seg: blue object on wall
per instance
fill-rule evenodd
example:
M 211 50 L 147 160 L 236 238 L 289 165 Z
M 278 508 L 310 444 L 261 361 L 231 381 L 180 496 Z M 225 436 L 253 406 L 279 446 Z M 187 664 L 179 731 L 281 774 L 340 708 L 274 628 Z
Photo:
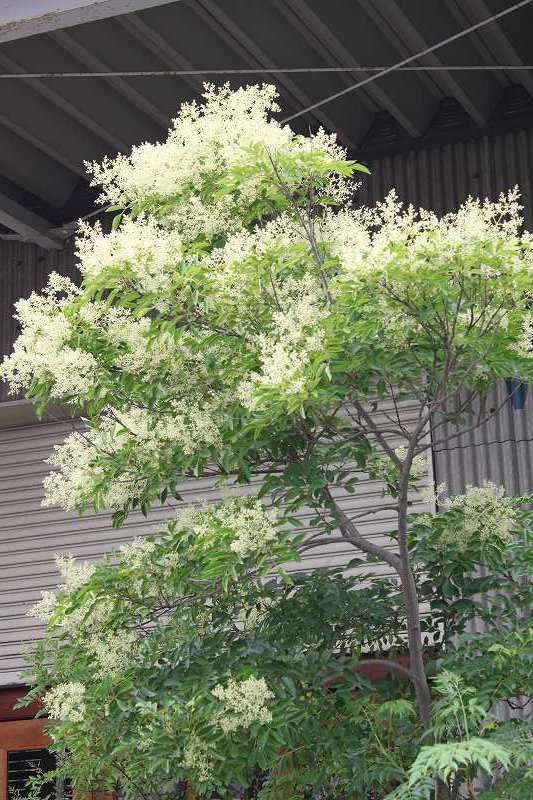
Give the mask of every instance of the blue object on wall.
M 513 409 L 523 409 L 526 401 L 528 390 L 528 383 L 522 381 L 518 378 L 507 378 L 506 383 L 507 389 L 511 399 Z

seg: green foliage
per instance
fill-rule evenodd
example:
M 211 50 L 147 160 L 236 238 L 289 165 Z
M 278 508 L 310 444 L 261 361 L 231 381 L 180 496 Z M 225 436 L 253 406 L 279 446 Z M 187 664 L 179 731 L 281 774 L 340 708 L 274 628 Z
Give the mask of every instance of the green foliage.
M 44 502 L 75 510 L 112 508 L 117 527 L 136 509 L 147 516 L 152 505 L 183 499 L 190 478 L 223 485 L 227 501 L 189 510 L 96 567 L 59 561 L 65 579 L 56 596 L 47 593 L 34 612 L 48 627 L 30 668 L 35 682 L 28 699 L 43 698 L 55 749 L 63 754 L 59 774 L 72 780 L 76 793 L 121 785 L 128 800 L 153 800 L 181 793 L 185 780 L 197 795 L 229 797 L 233 785 L 256 781 L 270 800 L 314 794 L 326 798 L 458 798 L 480 769 L 491 776 L 493 788 L 513 784 L 525 761 L 526 726 L 504 727 L 489 715 L 492 706 L 528 693 L 531 683 L 531 631 L 522 610 L 531 606 L 531 497 L 509 498 L 490 484 L 450 499 L 439 516 L 409 514 L 416 494 L 427 487 L 428 433 L 438 443 L 446 424 L 481 425 L 493 416 L 483 399 L 495 380 L 512 376 L 533 381 L 532 238 L 521 232 L 517 191 L 491 203 L 472 200 L 441 220 L 430 212 L 404 208 L 393 193 L 371 210 L 354 207 L 355 176 L 364 170 L 322 131 L 301 137 L 275 121 L 274 89 L 265 87 L 206 89 L 204 104 L 184 106 L 165 141 L 90 167 L 116 217 L 109 233 L 83 225 L 77 241 L 82 287 L 53 274 L 46 289 L 16 305 L 21 334 L 3 369 L 14 393 L 24 390 L 40 412 L 57 402 L 82 415 L 84 425 L 54 451 Z M 347 570 L 307 571 L 303 555 L 333 543 L 349 554 Z M 390 544 L 374 536 L 372 523 L 381 509 L 393 518 Z M 357 490 L 362 472 L 368 474 L 384 497 L 369 505 Z M 380 680 L 368 670 L 368 654 L 386 656 Z M 470 635 L 474 621 L 483 622 L 485 633 Z

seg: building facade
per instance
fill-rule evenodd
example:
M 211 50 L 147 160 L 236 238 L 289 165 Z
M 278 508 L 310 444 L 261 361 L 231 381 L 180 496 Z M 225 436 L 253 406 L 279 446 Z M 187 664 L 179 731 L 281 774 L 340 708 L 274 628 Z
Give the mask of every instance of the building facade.
M 94 191 L 89 187 L 82 161 L 126 150 L 137 141 L 161 139 L 177 103 L 197 97 L 207 73 L 138 78 L 115 74 L 125 68 L 148 72 L 202 68 L 256 69 L 257 77 L 232 77 L 238 83 L 272 79 L 277 83 L 284 112 L 294 113 L 368 76 L 359 65 L 392 64 L 409 57 L 429 71 L 395 72 L 296 120 L 301 131 L 320 125 L 337 132 L 352 154 L 369 166 L 370 174 L 361 180 L 360 203 L 372 205 L 394 188 L 402 201 L 443 213 L 453 210 L 470 195 L 493 198 L 518 184 L 522 194 L 526 227 L 533 229 L 533 78 L 527 64 L 533 6 L 473 30 L 476 25 L 505 11 L 506 2 L 478 0 L 332 1 L 325 5 L 318 0 L 240 0 L 231 4 L 209 0 L 133 0 L 37 2 L 30 0 L 27 13 L 14 20 L 0 8 L 0 71 L 19 74 L 19 80 L 0 80 L 0 348 L 7 355 L 18 332 L 12 316 L 14 301 L 42 288 L 53 270 L 77 280 L 72 237 L 77 217 L 94 212 Z M 9 396 L 4 385 L 0 389 L 0 800 L 6 800 L 8 789 L 19 789 L 29 764 L 46 758 L 42 722 L 31 719 L 34 709 L 14 710 L 13 705 L 24 690 L 24 649 L 40 635 L 40 628 L 26 612 L 43 591 L 58 584 L 53 555 L 67 551 L 82 559 L 94 559 L 136 536 L 152 530 L 173 510 L 155 508 L 148 522 L 134 514 L 120 531 L 112 530 L 108 513 L 79 516 L 41 507 L 45 460 L 73 423 L 58 414 L 37 422 L 29 402 Z M 533 392 L 527 393 L 521 406 L 508 400 L 504 381 L 494 388 L 487 405 L 502 409 L 487 425 L 433 448 L 428 470 L 436 483 L 446 482 L 453 494 L 489 479 L 513 493 L 533 491 Z M 363 477 L 349 510 L 384 505 L 380 484 Z M 303 568 L 346 563 L 354 554 L 332 545 L 304 561 Z M 184 488 L 187 501 L 216 499 L 218 489 L 209 481 L 196 481 Z M 387 510 L 373 515 L 367 533 L 384 543 L 393 523 Z M 315 76 L 269 73 L 275 66 L 328 68 Z M 54 80 L 23 75 L 95 72 L 99 78 Z M 423 55 L 424 48 L 462 33 L 447 49 Z M 446 71 L 446 65 L 484 66 L 486 71 Z M 415 410 L 408 402 L 402 410 L 407 422 Z

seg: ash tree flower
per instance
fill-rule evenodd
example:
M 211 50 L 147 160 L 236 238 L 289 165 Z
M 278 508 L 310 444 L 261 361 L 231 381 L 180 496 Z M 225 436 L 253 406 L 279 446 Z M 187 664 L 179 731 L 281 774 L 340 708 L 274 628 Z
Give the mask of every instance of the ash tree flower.
M 102 203 L 115 215 L 110 230 L 81 223 L 77 239 L 81 286 L 53 273 L 45 290 L 18 302 L 15 312 L 22 331 L 2 370 L 14 393 L 26 392 L 40 411 L 60 403 L 82 419 L 48 460 L 44 504 L 72 511 L 111 509 L 117 528 L 138 508 L 147 516 L 153 503 L 184 502 L 183 486 L 193 478 L 222 484 L 227 500 L 188 508 L 96 567 L 60 562 L 66 581 L 56 594 L 48 591 L 32 612 L 48 626 L 33 659 L 34 697 L 46 698 L 56 743 L 65 750 L 64 772 L 78 793 L 112 790 L 118 780 L 129 800 L 175 793 L 178 781 L 189 781 L 198 795 L 226 794 L 233 780 L 243 785 L 260 771 L 273 797 L 279 787 L 299 797 L 310 773 L 324 790 L 355 797 L 381 796 L 406 780 L 417 747 L 429 737 L 434 709 L 423 651 L 427 641 L 439 642 L 448 656 L 476 603 L 471 575 L 487 562 L 523 606 L 529 589 L 508 564 L 527 574 L 528 498 L 508 499 L 490 485 L 468 489 L 435 518 L 411 513 L 422 489 L 427 493 L 428 448 L 443 444 L 452 425 L 482 425 L 495 415 L 482 402 L 493 381 L 512 376 L 533 380 L 533 238 L 523 230 L 518 189 L 491 201 L 470 198 L 449 215 L 404 206 L 394 191 L 371 208 L 357 208 L 357 173 L 366 172 L 322 129 L 302 136 L 277 120 L 276 90 L 268 85 L 232 88 L 207 86 L 201 101 L 183 105 L 164 140 L 88 166 Z M 390 701 L 360 676 L 359 654 L 405 651 L 409 666 L 384 666 L 409 683 L 403 695 Z M 364 581 L 331 567 L 310 575 L 306 559 L 332 544 L 371 572 Z M 506 653 L 521 665 L 528 640 L 515 607 L 502 601 L 497 613 L 506 615 Z M 525 693 L 493 660 L 490 703 Z M 379 504 L 352 498 L 364 473 L 374 480 Z M 374 534 L 381 510 L 393 519 L 393 546 Z M 348 689 L 327 692 L 328 681 L 339 679 Z M 526 669 L 515 672 L 527 684 Z M 422 619 L 423 602 L 432 612 Z

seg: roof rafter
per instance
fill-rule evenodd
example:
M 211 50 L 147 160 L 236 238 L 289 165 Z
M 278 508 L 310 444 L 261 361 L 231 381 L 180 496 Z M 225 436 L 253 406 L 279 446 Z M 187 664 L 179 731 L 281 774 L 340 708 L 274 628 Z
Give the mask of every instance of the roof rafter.
M 300 26 L 300 31 L 310 42 L 316 51 L 320 52 L 330 66 L 354 66 L 358 65 L 352 54 L 348 51 L 322 19 L 310 8 L 306 0 L 273 0 L 274 3 L 285 16 L 289 16 L 287 12 L 289 7 Z M 405 113 L 390 95 L 379 84 L 372 84 L 365 90 L 361 92 L 361 100 L 366 99 L 373 112 L 384 109 L 390 113 L 411 136 L 419 136 L 422 132 L 421 127 Z M 345 73 L 341 73 L 340 77 L 347 86 L 353 84 L 353 77 Z M 358 73 L 358 77 L 365 77 L 366 73 Z
M 49 222 L 45 220 L 33 212 L 27 209 L 4 194 L 0 194 L 0 224 L 19 234 L 22 239 L 35 243 L 47 250 L 54 249 L 62 249 L 63 243 L 53 237 L 50 231 L 51 226 Z
M 168 128 L 169 120 L 167 116 L 148 99 L 129 84 L 125 79 L 118 77 L 102 78 L 120 94 L 139 110 L 149 117 L 164 129 Z M 55 41 L 81 63 L 93 71 L 108 72 L 112 71 L 109 66 L 81 44 L 65 31 L 56 31 L 49 34 Z
M 10 0 L 0 6 L 0 42 L 6 42 L 106 18 L 166 4 L 174 0 Z
M 523 61 L 506 35 L 501 25 L 489 25 L 472 35 L 472 42 L 486 63 L 493 64 L 503 63 L 508 65 L 519 66 L 523 65 Z M 491 11 L 484 0 L 446 0 L 446 4 L 452 13 L 463 25 L 476 23 L 490 16 Z M 525 69 L 522 71 L 514 72 L 511 81 L 520 80 L 529 93 L 533 95 L 533 77 L 529 71 Z
M 117 22 L 126 30 L 144 47 L 155 55 L 166 65 L 172 69 L 193 69 L 193 65 L 179 52 L 145 22 L 133 13 L 117 18 Z M 183 80 L 196 91 L 202 90 L 203 84 L 202 79 L 191 76 L 182 76 Z
M 384 33 L 397 48 L 401 54 L 406 56 L 414 52 L 424 49 L 429 45 L 404 12 L 396 0 L 358 0 L 370 16 L 377 21 Z M 486 111 L 479 102 L 478 98 L 472 97 L 452 74 L 444 71 L 430 74 L 445 96 L 452 96 L 457 100 L 471 118 L 479 125 L 483 125 L 486 120 Z M 434 66 L 443 66 L 441 61 L 435 54 L 431 53 L 423 57 L 423 61 Z
M 276 68 L 276 66 L 269 57 L 213 0 L 185 0 L 191 9 L 196 13 L 236 52 L 252 67 Z M 288 98 L 296 108 L 312 104 L 312 100 L 308 96 L 292 79 L 285 75 L 277 75 L 277 82 L 283 87 Z M 312 113 L 321 125 L 332 131 L 337 131 L 340 140 L 346 145 L 353 148 L 355 144 L 347 133 L 339 128 L 327 114 L 320 110 Z
M 110 132 L 92 117 L 86 114 L 67 100 L 43 81 L 33 81 L 29 79 L 23 79 L 25 84 L 59 108 L 82 125 L 91 131 L 114 149 L 121 151 L 127 150 L 129 146 L 125 141 L 120 139 Z M 27 71 L 24 67 L 0 50 L 0 65 L 10 72 L 18 73 L 22 73 Z
M 63 165 L 66 169 L 83 178 L 87 179 L 87 174 L 80 164 L 77 164 L 67 158 L 56 148 L 51 146 L 22 126 L 17 124 L 9 117 L 0 113 L 0 125 L 10 130 L 19 137 L 26 141 L 46 155 L 54 161 Z

